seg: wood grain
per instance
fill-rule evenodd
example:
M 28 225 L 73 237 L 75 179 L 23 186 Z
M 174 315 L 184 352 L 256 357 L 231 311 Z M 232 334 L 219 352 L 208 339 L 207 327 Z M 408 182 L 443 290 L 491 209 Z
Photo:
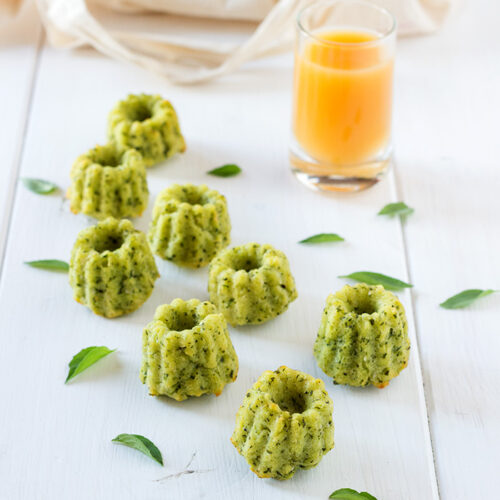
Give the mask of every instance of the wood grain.
M 2 156 L 0 191 L 0 272 L 2 264 L 4 245 L 7 234 L 8 225 L 18 171 L 23 149 L 23 144 L 31 99 L 31 93 L 34 83 L 39 48 L 41 41 L 41 27 L 36 12 L 36 7 L 32 4 L 23 8 L 16 19 L 0 27 L 0 94 L 2 98 L 0 102 L 0 149 Z
M 445 299 L 467 288 L 500 288 L 500 269 L 497 263 L 500 240 L 498 217 L 500 206 L 498 190 L 500 185 L 498 122 L 500 106 L 500 42 L 496 33 L 500 10 L 499 3 L 482 0 L 466 6 L 441 33 L 429 38 L 406 40 L 399 45 L 396 135 L 399 195 L 416 210 L 404 228 L 411 280 L 416 284 L 413 294 L 439 484 L 442 498 L 448 500 L 494 497 L 500 488 L 499 464 L 500 430 L 500 367 L 496 358 L 500 345 L 500 328 L 498 324 L 500 294 L 492 295 L 463 310 L 449 311 L 437 306 Z
M 384 500 L 417 500 L 437 498 L 416 339 L 412 321 L 409 331 L 414 345 L 409 367 L 384 390 L 335 387 L 317 367 L 311 352 L 326 295 L 344 285 L 336 276 L 364 268 L 406 279 L 405 254 L 398 221 L 376 217 L 377 210 L 396 198 L 392 176 L 367 192 L 347 197 L 330 197 L 307 191 L 290 175 L 287 162 L 291 72 L 291 57 L 257 63 L 236 75 L 202 87 L 168 88 L 163 80 L 84 50 L 69 54 L 46 48 L 42 55 L 21 169 L 22 176 L 37 172 L 65 187 L 72 159 L 104 138 L 106 115 L 112 104 L 129 92 L 159 92 L 172 100 L 179 113 L 188 144 L 187 153 L 148 171 L 151 199 L 148 213 L 135 223 L 146 230 L 154 197 L 171 182 L 205 182 L 227 195 L 233 226 L 232 243 L 268 242 L 287 252 L 297 283 L 300 297 L 283 316 L 260 327 L 230 329 L 240 361 L 238 381 L 227 387 L 219 398 L 205 397 L 180 403 L 150 397 L 139 381 L 141 328 L 152 318 L 155 307 L 176 297 L 206 299 L 207 270 L 187 271 L 159 261 L 161 276 L 151 298 L 139 311 L 118 320 L 104 320 L 73 301 L 65 275 L 46 273 L 23 266 L 21 261 L 38 258 L 68 258 L 76 233 L 91 221 L 71 214 L 61 199 L 33 197 L 23 189 L 17 193 L 0 292 L 0 315 L 5 333 L 0 352 L 0 364 L 9 376 L 1 377 L 0 388 L 8 412 L 0 413 L 2 438 L 0 498 L 220 498 L 324 499 L 335 489 L 348 486 L 369 491 Z M 335 406 L 336 448 L 312 471 L 300 472 L 289 482 L 258 479 L 229 443 L 236 411 L 246 391 L 263 371 L 285 364 L 324 379 Z M 105 345 L 119 350 L 65 387 L 67 363 L 79 349 L 91 345 Z M 136 452 L 111 444 L 111 438 L 123 432 L 144 434 L 161 449 L 166 463 L 163 469 Z M 333 245 L 305 246 L 296 242 L 316 232 L 342 233 L 347 242 Z M 236 162 L 245 170 L 239 177 L 224 179 L 209 177 L 204 172 L 225 162 Z M 206 471 L 158 481 L 166 475 L 182 471 L 195 452 L 192 469 Z M 406 292 L 400 295 L 412 319 L 410 295 Z

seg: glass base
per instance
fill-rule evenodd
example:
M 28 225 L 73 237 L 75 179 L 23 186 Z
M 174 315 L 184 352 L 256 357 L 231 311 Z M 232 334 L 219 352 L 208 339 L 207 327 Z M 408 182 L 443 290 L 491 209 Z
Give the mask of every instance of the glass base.
M 312 189 L 324 191 L 337 192 L 354 192 L 364 190 L 378 183 L 389 168 L 391 161 L 391 152 L 389 148 L 372 160 L 368 162 L 360 164 L 338 166 L 340 165 L 323 164 L 311 158 L 296 144 L 291 147 L 289 157 L 292 171 L 300 182 Z

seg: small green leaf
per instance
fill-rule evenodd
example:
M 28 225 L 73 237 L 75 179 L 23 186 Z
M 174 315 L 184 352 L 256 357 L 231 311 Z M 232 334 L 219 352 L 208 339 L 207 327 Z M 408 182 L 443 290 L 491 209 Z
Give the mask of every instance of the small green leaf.
M 58 190 L 58 186 L 52 182 L 41 179 L 31 178 L 21 178 L 22 181 L 26 188 L 30 190 L 35 193 L 44 195 L 52 193 L 57 190 Z
M 116 442 L 123 444 L 128 447 L 135 449 L 148 456 L 163 466 L 163 459 L 161 453 L 157 447 L 148 439 L 143 436 L 135 434 L 120 434 L 111 441 Z
M 348 488 L 344 488 L 334 491 L 329 497 L 330 499 L 341 500 L 362 500 L 366 499 L 371 500 L 378 500 L 373 496 L 366 492 L 359 492 L 359 493 L 355 490 Z
M 234 164 L 226 164 L 211 170 L 207 172 L 208 174 L 221 177 L 227 177 L 234 176 L 240 173 L 242 170 L 238 165 Z
M 394 203 L 390 203 L 386 205 L 379 211 L 377 215 L 387 215 L 392 216 L 396 215 L 405 216 L 412 214 L 414 211 L 414 209 L 408 206 L 403 202 L 398 202 Z
M 27 265 L 36 268 L 48 270 L 61 271 L 67 272 L 69 269 L 69 264 L 65 261 L 53 259 L 48 259 L 46 260 L 41 260 L 29 261 L 23 262 Z
M 344 238 L 343 238 L 337 234 L 333 233 L 321 233 L 314 235 L 307 238 L 303 240 L 299 241 L 299 243 L 316 243 L 333 242 L 337 242 L 344 241 Z
M 395 278 L 390 277 L 382 274 L 366 271 L 361 271 L 359 272 L 355 272 L 348 275 L 337 276 L 340 278 L 344 278 L 351 279 L 356 281 L 365 283 L 371 285 L 383 285 L 386 289 L 391 290 L 400 290 L 406 288 L 410 288 L 414 286 L 404 282 Z
M 454 309 L 463 308 L 469 305 L 479 298 L 487 296 L 495 292 L 495 290 L 489 289 L 484 290 L 480 289 L 469 289 L 461 292 L 449 298 L 440 304 L 440 306 L 446 309 Z
M 105 346 L 91 346 L 83 349 L 73 357 L 69 364 L 69 371 L 65 383 L 69 381 L 77 375 L 85 370 L 107 355 L 115 351 L 115 349 L 111 350 Z
M 352 499 L 354 500 L 359 499 L 359 495 L 357 491 L 349 488 L 343 488 L 337 490 L 330 494 L 329 498 L 332 499 L 346 500 L 350 500 Z

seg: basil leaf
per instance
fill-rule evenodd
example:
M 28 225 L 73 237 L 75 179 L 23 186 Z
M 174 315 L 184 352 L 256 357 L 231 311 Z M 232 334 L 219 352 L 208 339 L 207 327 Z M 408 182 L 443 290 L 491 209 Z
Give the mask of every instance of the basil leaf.
M 391 277 L 378 273 L 371 272 L 367 271 L 362 271 L 358 272 L 355 272 L 348 275 L 337 276 L 340 278 L 346 278 L 365 283 L 371 285 L 383 285 L 386 289 L 391 290 L 400 290 L 405 288 L 409 288 L 413 287 L 413 285 Z
M 83 349 L 73 357 L 69 364 L 69 371 L 65 383 L 69 381 L 77 375 L 85 370 L 107 355 L 115 351 L 115 349 L 111 350 L 105 346 L 91 346 Z
M 67 272 L 69 269 L 69 264 L 65 261 L 53 259 L 49 259 L 45 260 L 25 261 L 24 263 L 29 266 L 36 268 L 48 270 L 62 271 Z
M 372 500 L 378 500 L 373 496 L 366 492 L 359 492 L 359 493 L 355 490 L 348 488 L 343 488 L 333 492 L 329 497 L 330 499 L 345 500 L 361 500 L 365 499 Z
M 208 174 L 221 177 L 227 177 L 234 176 L 240 173 L 242 170 L 238 165 L 234 164 L 226 164 L 221 166 L 207 172 Z
M 111 441 L 113 442 L 117 442 L 122 444 L 126 446 L 137 450 L 156 461 L 163 466 L 163 459 L 161 453 L 157 447 L 148 439 L 143 436 L 135 434 L 120 434 Z
M 344 241 L 344 238 L 343 238 L 337 234 L 333 233 L 321 233 L 314 235 L 307 238 L 303 240 L 299 241 L 299 243 L 316 243 L 333 242 L 337 242 Z
M 329 499 L 348 500 L 354 500 L 358 499 L 359 500 L 359 496 L 358 492 L 352 489 L 347 488 L 343 488 L 335 491 L 331 494 L 330 493 Z
M 408 206 L 403 202 L 398 202 L 394 203 L 390 203 L 386 205 L 379 211 L 377 215 L 387 215 L 392 216 L 396 215 L 405 216 L 412 214 L 414 211 L 414 209 Z
M 463 308 L 469 305 L 476 300 L 480 298 L 491 294 L 495 292 L 495 290 L 489 289 L 484 290 L 480 289 L 469 289 L 461 292 L 449 298 L 440 304 L 440 306 L 446 309 L 454 309 Z
M 366 492 L 359 492 L 359 493 L 355 490 L 348 488 L 343 488 L 333 492 L 329 497 L 330 499 L 343 500 L 361 500 L 365 499 L 372 500 L 378 500 L 373 496 Z
M 26 188 L 37 194 L 46 195 L 58 190 L 58 186 L 52 182 L 41 179 L 31 178 L 21 178 L 22 181 Z

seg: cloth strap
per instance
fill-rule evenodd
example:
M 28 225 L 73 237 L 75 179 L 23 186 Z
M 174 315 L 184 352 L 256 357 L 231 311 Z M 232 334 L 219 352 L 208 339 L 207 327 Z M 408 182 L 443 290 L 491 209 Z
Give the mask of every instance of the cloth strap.
M 192 83 L 205 81 L 232 71 L 247 61 L 289 49 L 293 43 L 295 18 L 300 10 L 309 4 L 312 0 L 36 0 L 37 6 L 51 43 L 57 47 L 72 48 L 83 45 L 90 45 L 108 56 L 135 64 L 166 77 L 174 83 Z M 410 35 L 434 31 L 445 18 L 451 0 L 370 0 L 393 11 L 398 21 L 399 34 Z M 238 42 L 214 41 L 214 30 L 227 30 L 229 26 L 239 34 Z M 23 0 L 0 0 L 0 13 L 14 13 Z M 195 32 L 179 34 L 178 25 L 194 24 Z M 203 38 L 203 25 L 209 23 L 210 29 Z M 218 20 L 200 21 L 200 16 L 212 17 Z M 182 20 L 175 15 L 191 16 Z M 247 33 L 243 40 L 240 35 Z

